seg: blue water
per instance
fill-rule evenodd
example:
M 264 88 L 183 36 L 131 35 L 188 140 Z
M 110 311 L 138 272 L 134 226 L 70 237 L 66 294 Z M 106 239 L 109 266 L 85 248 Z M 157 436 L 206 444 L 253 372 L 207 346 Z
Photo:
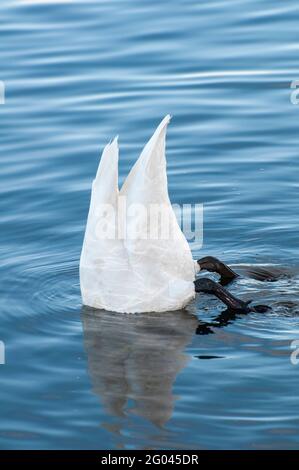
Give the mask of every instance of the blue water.
M 298 47 L 298 1 L 277 2 L 265 0 L 200 1 L 79 0 L 58 4 L 0 0 L 0 78 L 5 84 L 5 104 L 0 105 L 0 201 L 1 219 L 0 242 L 0 285 L 1 293 L 0 340 L 5 343 L 6 363 L 0 366 L 0 447 L 4 449 L 150 449 L 239 449 L 299 449 L 299 365 L 291 364 L 291 342 L 299 339 L 299 254 L 298 233 L 299 107 L 291 103 L 291 81 L 299 78 Z M 174 115 L 169 129 L 167 153 L 170 195 L 173 203 L 204 203 L 204 246 L 193 246 L 194 258 L 212 254 L 242 270 L 259 265 L 286 273 L 275 282 L 261 282 L 243 276 L 229 288 L 243 299 L 254 299 L 273 307 L 268 313 L 230 317 L 219 302 L 203 294 L 183 312 L 131 316 L 92 312 L 81 306 L 78 265 L 89 202 L 91 184 L 102 147 L 117 133 L 121 137 L 120 176 L 122 181 L 160 119 L 168 113 Z

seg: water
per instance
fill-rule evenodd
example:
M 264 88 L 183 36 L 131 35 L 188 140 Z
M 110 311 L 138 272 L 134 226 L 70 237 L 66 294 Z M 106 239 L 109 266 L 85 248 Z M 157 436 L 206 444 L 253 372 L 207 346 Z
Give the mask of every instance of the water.
M 6 103 L 0 106 L 1 308 L 0 338 L 6 345 L 6 364 L 0 366 L 1 448 L 37 449 L 106 449 L 170 448 L 221 449 L 299 448 L 299 367 L 290 363 L 291 342 L 299 339 L 298 198 L 298 107 L 290 103 L 290 82 L 299 78 L 298 55 L 298 2 L 275 2 L 247 0 L 197 2 L 173 0 L 161 2 L 113 1 L 75 1 L 57 4 L 1 0 L 0 78 L 6 85 Z M 174 115 L 168 134 L 168 165 L 170 194 L 173 203 L 204 203 L 204 247 L 193 246 L 194 258 L 213 254 L 243 271 L 258 265 L 286 270 L 286 274 L 273 283 L 241 277 L 230 289 L 244 299 L 253 299 L 273 306 L 269 313 L 229 316 L 218 301 L 203 295 L 182 312 L 131 316 L 92 312 L 81 306 L 78 273 L 78 265 L 90 195 L 90 186 L 102 147 L 117 133 L 121 139 L 120 176 L 122 181 L 158 122 L 167 113 Z

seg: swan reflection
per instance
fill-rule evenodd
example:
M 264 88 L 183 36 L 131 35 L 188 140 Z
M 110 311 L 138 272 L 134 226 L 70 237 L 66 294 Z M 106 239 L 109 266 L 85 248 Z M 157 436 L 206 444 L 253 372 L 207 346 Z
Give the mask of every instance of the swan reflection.
M 183 351 L 191 341 L 198 324 L 197 318 L 186 311 L 167 312 L 162 315 L 153 313 L 130 315 L 99 311 L 84 308 L 82 314 L 84 334 L 84 343 L 88 358 L 88 364 L 94 391 L 109 414 L 116 417 L 123 417 L 133 414 L 146 419 L 158 426 L 163 426 L 172 416 L 175 400 L 173 393 L 173 385 L 179 372 L 185 367 L 190 357 Z

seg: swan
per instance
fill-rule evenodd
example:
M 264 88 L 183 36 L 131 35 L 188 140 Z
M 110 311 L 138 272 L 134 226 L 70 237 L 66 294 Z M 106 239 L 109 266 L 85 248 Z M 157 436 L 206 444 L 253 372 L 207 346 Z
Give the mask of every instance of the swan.
M 225 279 L 230 281 L 238 275 L 214 257 L 207 257 L 194 261 L 187 241 L 179 226 L 169 198 L 167 179 L 165 149 L 166 130 L 170 120 L 169 114 L 161 122 L 144 148 L 120 189 L 118 183 L 118 160 L 119 156 L 118 137 L 114 139 L 104 148 L 96 175 L 92 185 L 90 205 L 80 260 L 80 285 L 83 304 L 89 307 L 122 313 L 166 312 L 183 309 L 195 296 L 196 291 L 214 294 L 230 308 L 237 310 L 248 310 L 248 304 L 234 297 L 224 287 L 210 279 L 196 277 L 200 270 L 216 271 Z M 160 208 L 158 215 L 153 209 Z
M 118 189 L 118 137 L 104 148 L 96 176 L 93 182 L 90 205 L 80 262 L 80 283 L 83 303 L 91 307 L 125 313 L 161 312 L 181 309 L 195 297 L 194 279 L 200 268 L 194 261 L 187 241 L 179 226 L 168 195 L 165 150 L 166 129 L 171 117 L 167 115 L 162 121 L 144 148 L 123 184 L 122 189 Z M 167 222 L 168 234 L 165 238 L 147 236 L 150 224 L 150 210 L 153 206 L 162 208 L 163 217 Z M 158 217 L 155 224 L 158 234 L 163 229 L 161 217 Z M 126 228 L 126 233 L 121 237 L 119 223 Z

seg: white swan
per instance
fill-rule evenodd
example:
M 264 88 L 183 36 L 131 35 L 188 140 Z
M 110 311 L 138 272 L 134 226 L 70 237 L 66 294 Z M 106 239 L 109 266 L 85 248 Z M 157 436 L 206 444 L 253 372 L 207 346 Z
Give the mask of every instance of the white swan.
M 89 212 L 80 262 L 80 281 L 83 304 L 94 308 L 126 313 L 147 312 L 151 311 L 160 312 L 181 309 L 195 297 L 194 281 L 196 272 L 201 268 L 194 261 L 187 241 L 178 224 L 169 199 L 167 183 L 165 148 L 166 129 L 170 119 L 169 115 L 164 118 L 143 150 L 139 158 L 131 170 L 120 191 L 118 187 L 118 143 L 117 138 L 105 147 L 93 185 Z M 157 207 L 161 208 L 161 214 L 157 216 L 153 215 Z

